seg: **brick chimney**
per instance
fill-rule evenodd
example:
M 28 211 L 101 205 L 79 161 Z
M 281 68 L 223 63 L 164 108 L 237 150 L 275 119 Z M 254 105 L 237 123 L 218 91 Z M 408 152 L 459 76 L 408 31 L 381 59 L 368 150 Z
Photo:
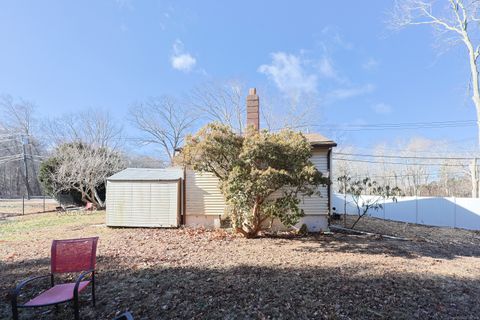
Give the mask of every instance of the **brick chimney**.
M 259 129 L 259 121 L 260 117 L 259 112 L 259 98 L 257 94 L 256 93 L 256 89 L 254 88 L 249 88 L 249 93 L 247 97 L 247 126 L 253 125 L 256 131 L 260 130 Z

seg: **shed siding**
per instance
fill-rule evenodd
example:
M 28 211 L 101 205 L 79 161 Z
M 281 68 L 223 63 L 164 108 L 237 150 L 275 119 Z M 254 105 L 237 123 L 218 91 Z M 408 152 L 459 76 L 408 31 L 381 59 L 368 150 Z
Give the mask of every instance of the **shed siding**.
M 150 227 L 174 227 L 178 226 L 177 216 L 178 210 L 178 181 L 161 181 L 157 182 L 149 181 L 107 181 L 107 209 L 106 222 L 108 226 Z
M 218 179 L 213 174 L 196 172 L 192 170 L 186 170 L 186 185 L 185 189 L 186 201 L 186 208 L 187 224 L 188 222 L 188 216 L 195 215 L 222 215 L 225 211 L 225 202 L 223 196 L 218 187 Z

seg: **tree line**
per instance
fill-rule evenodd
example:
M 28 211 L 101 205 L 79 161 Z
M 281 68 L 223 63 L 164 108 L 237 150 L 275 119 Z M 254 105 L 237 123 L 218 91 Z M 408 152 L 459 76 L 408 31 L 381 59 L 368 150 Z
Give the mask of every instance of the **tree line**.
M 87 109 L 74 112 L 60 113 L 53 117 L 43 117 L 33 102 L 4 95 L 0 99 L 0 198 L 7 198 L 48 194 L 70 190 L 76 200 L 94 202 L 99 208 L 103 206 L 104 192 L 101 180 L 125 167 L 164 167 L 173 164 L 176 151 L 183 145 L 185 136 L 198 130 L 205 123 L 216 122 L 228 125 L 237 134 L 245 131 L 245 108 L 246 90 L 239 81 L 232 81 L 222 82 L 209 82 L 199 86 L 183 97 L 159 96 L 132 103 L 125 118 L 118 120 L 106 111 L 101 109 Z M 305 112 L 313 108 L 315 99 L 304 97 L 303 101 L 311 101 L 302 106 L 299 99 L 285 97 L 275 97 L 262 94 L 262 125 L 273 130 L 273 126 L 292 127 L 305 126 L 315 120 Z M 147 145 L 148 155 L 140 154 L 137 150 Z M 94 168 L 99 181 L 88 175 Z M 106 162 L 110 163 L 111 167 L 101 165 Z M 287 115 L 297 113 L 296 118 Z M 96 188 L 90 187 L 97 184 Z

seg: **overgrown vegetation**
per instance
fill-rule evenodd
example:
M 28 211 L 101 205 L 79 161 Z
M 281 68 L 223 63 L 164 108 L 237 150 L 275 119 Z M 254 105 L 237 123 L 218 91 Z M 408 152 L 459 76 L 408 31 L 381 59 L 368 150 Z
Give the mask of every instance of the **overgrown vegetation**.
M 259 232 L 268 227 L 268 223 L 277 218 L 285 225 L 290 226 L 296 223 L 303 214 L 303 210 L 299 206 L 302 197 L 308 197 L 319 193 L 318 187 L 330 183 L 315 167 L 311 161 L 311 146 L 302 134 L 291 130 L 283 130 L 277 133 L 269 132 L 265 130 L 258 132 L 251 127 L 247 129 L 247 133 L 243 136 L 236 134 L 229 126 L 213 123 L 202 128 L 197 134 L 186 139 L 186 144 L 181 154 L 180 161 L 195 170 L 212 173 L 220 180 L 220 188 L 230 209 L 231 219 L 237 231 L 248 237 L 256 236 Z
M 54 197 L 65 193 L 74 195 L 80 193 L 81 201 L 85 202 L 90 201 L 98 208 L 105 208 L 105 197 L 104 193 L 106 180 L 109 176 L 121 170 L 125 167 L 125 162 L 121 154 L 103 147 L 95 147 L 80 142 L 64 143 L 56 148 L 53 154 L 41 164 L 39 175 L 39 179 L 47 193 Z
M 349 195 L 351 198 L 357 209 L 357 218 L 353 223 L 350 228 L 354 228 L 361 218 L 367 215 L 370 210 L 378 210 L 384 208 L 380 201 L 392 198 L 395 202 L 397 197 L 401 195 L 401 190 L 397 187 L 391 187 L 388 185 L 381 185 L 367 177 L 363 179 L 353 179 L 349 176 L 345 175 L 338 177 L 340 188 L 339 192 L 344 194 L 344 196 Z M 345 205 L 348 201 L 344 201 Z M 346 208 L 344 208 L 345 212 L 346 215 Z

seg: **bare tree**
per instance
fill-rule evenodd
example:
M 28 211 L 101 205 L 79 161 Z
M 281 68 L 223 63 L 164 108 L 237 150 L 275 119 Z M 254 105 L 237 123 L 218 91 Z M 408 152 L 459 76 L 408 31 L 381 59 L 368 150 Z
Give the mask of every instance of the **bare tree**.
M 82 142 L 89 145 L 101 148 L 107 147 L 111 149 L 116 149 L 123 144 L 123 128 L 105 111 L 94 109 L 90 109 L 82 112 L 66 114 L 60 117 L 45 121 L 43 128 L 44 133 L 48 141 L 55 145 L 71 142 Z
M 216 82 L 208 82 L 194 89 L 189 96 L 189 100 L 192 105 L 199 115 L 199 117 L 204 119 L 210 122 L 215 121 L 225 124 L 231 127 L 235 132 L 240 133 L 244 131 L 246 115 L 245 94 L 244 86 L 238 80 L 231 80 L 224 83 Z
M 105 200 L 100 194 L 99 190 L 105 188 L 106 179 L 111 175 L 121 170 L 125 167 L 125 160 L 121 154 L 108 148 L 96 147 L 78 142 L 61 144 L 54 152 L 51 157 L 43 163 L 40 178 L 46 189 L 54 196 L 63 193 L 68 193 L 74 190 L 81 194 L 82 200 L 91 202 L 98 208 L 105 208 Z
M 266 93 L 262 95 L 261 107 L 260 110 L 263 122 L 267 129 L 275 131 L 283 128 L 298 129 L 304 131 L 308 131 L 313 123 L 317 120 L 318 110 L 318 101 L 315 95 L 302 95 L 301 98 L 295 97 L 272 95 Z
M 131 107 L 130 112 L 130 121 L 145 135 L 138 140 L 145 144 L 156 144 L 161 146 L 168 157 L 168 161 L 173 164 L 175 152 L 181 146 L 186 135 L 196 119 L 191 112 L 173 98 L 164 96 L 164 97 L 150 100 L 144 103 L 140 103 Z
M 392 14 L 392 26 L 396 28 L 401 28 L 412 25 L 430 25 L 434 27 L 437 35 L 447 42 L 449 46 L 459 44 L 463 44 L 466 49 L 468 62 L 470 69 L 470 82 L 472 93 L 472 100 L 476 109 L 477 116 L 478 138 L 478 142 L 480 147 L 480 90 L 479 71 L 480 41 L 480 1 L 476 0 L 445 0 L 441 1 L 425 0 L 396 0 Z M 471 166 L 472 188 L 472 197 L 479 197 L 479 184 L 478 165 L 475 160 Z
M 480 23 L 480 1 L 476 0 L 444 0 L 440 1 L 426 0 L 397 0 L 395 3 L 391 23 L 394 28 L 401 28 L 412 25 L 430 25 L 434 27 L 437 35 L 448 41 L 449 45 L 461 43 L 465 46 L 467 53 L 467 57 L 470 68 L 470 77 L 472 93 L 472 100 L 476 109 L 477 115 L 477 120 L 480 124 L 480 93 L 479 70 L 478 58 L 480 54 Z M 478 142 L 480 146 L 480 125 L 478 127 Z
M 42 146 L 39 141 L 35 136 L 35 131 L 34 104 L 28 101 L 22 99 L 16 100 L 8 95 L 0 96 L 0 109 L 2 116 L 0 119 L 0 153 L 3 175 L 4 186 L 0 188 L 0 193 L 8 194 L 11 196 L 17 196 L 23 193 L 29 198 L 31 194 L 41 194 L 40 186 L 36 177 L 42 150 Z
M 166 166 L 163 160 L 158 158 L 150 157 L 152 156 L 133 154 L 128 154 L 126 158 L 127 165 L 128 167 L 141 168 L 163 168 Z

